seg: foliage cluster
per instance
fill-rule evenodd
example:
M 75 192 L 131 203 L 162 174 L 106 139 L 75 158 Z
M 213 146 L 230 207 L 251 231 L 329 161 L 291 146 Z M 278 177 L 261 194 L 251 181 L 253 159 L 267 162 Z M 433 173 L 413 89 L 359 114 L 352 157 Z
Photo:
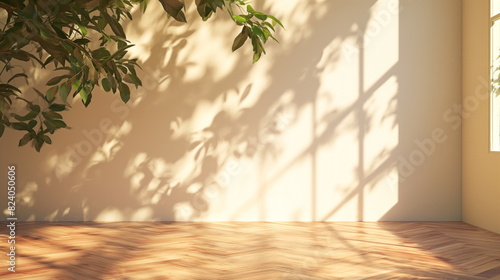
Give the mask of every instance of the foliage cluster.
M 64 122 L 61 112 L 69 109 L 68 99 L 79 96 L 85 106 L 91 104 L 94 87 L 100 87 L 107 92 L 118 93 L 123 102 L 129 102 L 132 87 L 136 88 L 142 85 L 137 73 L 139 66 L 136 59 L 127 57 L 127 50 L 134 45 L 127 38 L 122 26 L 123 20 L 132 20 L 131 9 L 134 5 L 139 5 L 142 12 L 146 11 L 148 0 L 74 0 L 1 0 L 0 5 L 0 14 L 2 18 L 0 25 L 0 77 L 6 80 L 0 80 L 0 138 L 6 127 L 26 132 L 19 141 L 19 146 L 23 146 L 31 142 L 34 148 L 39 152 L 43 145 L 52 143 L 50 136 L 58 130 L 69 126 Z M 253 52 L 253 62 L 257 62 L 265 51 L 264 45 L 270 38 L 277 41 L 273 34 L 277 25 L 284 26 L 276 17 L 257 11 L 248 3 L 241 0 L 195 0 L 197 12 L 205 22 L 218 11 L 226 11 L 234 23 L 242 28 L 232 44 L 232 51 L 239 49 L 247 40 L 251 41 Z M 52 67 L 57 74 L 45 83 L 49 88 L 42 91 L 32 88 L 38 97 L 29 99 L 13 82 L 18 79 L 28 79 L 26 72 L 22 66 L 16 65 L 19 61 L 32 63 L 34 67 L 43 68 Z M 186 22 L 184 0 L 159 0 L 167 15 L 180 22 Z M 16 100 L 25 103 L 25 111 L 21 114 L 13 109 L 13 104 Z

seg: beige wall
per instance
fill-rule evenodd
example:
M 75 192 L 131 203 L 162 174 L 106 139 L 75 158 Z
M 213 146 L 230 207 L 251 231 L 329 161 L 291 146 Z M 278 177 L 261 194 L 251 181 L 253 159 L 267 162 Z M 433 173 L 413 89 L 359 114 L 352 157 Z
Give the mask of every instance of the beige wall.
M 16 148 L 18 134 L 8 130 L 0 142 L 3 148 L 0 166 L 15 164 L 18 170 L 18 217 L 23 220 L 86 220 L 105 221 L 128 220 L 279 221 L 434 220 L 461 220 L 461 129 L 453 115 L 448 112 L 461 99 L 461 2 L 452 0 L 386 0 L 323 0 L 300 1 L 283 0 L 279 1 L 256 1 L 255 6 L 279 16 L 288 30 L 279 32 L 280 45 L 269 43 L 268 54 L 258 63 L 252 66 L 249 46 L 233 54 L 230 50 L 231 40 L 238 32 L 222 15 L 205 24 L 197 19 L 191 6 L 188 11 L 190 23 L 186 25 L 169 22 L 156 4 L 142 18 L 135 12 L 136 21 L 125 28 L 131 40 L 137 44 L 132 53 L 141 59 L 144 87 L 136 92 L 128 105 L 121 104 L 116 96 L 98 92 L 89 108 L 84 110 L 78 101 L 73 102 L 74 109 L 64 115 L 73 129 L 54 135 L 53 144 L 38 154 L 28 147 Z
M 488 87 L 484 82 L 489 80 L 489 0 L 463 0 L 463 99 L 464 107 L 463 134 L 463 221 L 495 232 L 500 233 L 500 220 L 499 216 L 500 210 L 500 174 L 498 170 L 500 163 L 500 152 L 488 152 L 489 142 L 489 110 Z

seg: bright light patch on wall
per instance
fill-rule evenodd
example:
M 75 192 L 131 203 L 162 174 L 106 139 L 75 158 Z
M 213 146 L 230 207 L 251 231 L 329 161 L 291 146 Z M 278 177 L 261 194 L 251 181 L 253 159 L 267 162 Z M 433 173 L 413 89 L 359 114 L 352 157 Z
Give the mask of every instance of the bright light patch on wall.
M 181 203 L 177 203 L 174 205 L 175 219 L 177 221 L 189 221 L 190 219 L 193 215 L 194 211 L 190 204 L 186 202 L 179 202 Z
M 38 190 L 38 184 L 35 182 L 28 182 L 23 190 L 19 193 L 18 192 L 18 196 L 20 199 L 21 205 L 25 207 L 33 207 L 35 202 L 34 198 L 35 194 Z
M 95 219 L 95 221 L 106 222 L 112 222 L 123 221 L 125 217 L 124 216 L 120 210 L 121 209 L 115 208 L 107 208 L 109 209 L 105 209 L 99 213 Z
M 500 151 L 500 19 L 500 0 L 491 0 L 490 4 L 491 10 L 490 48 L 490 52 L 491 86 L 490 109 L 490 151 Z
M 59 209 L 57 209 L 55 210 L 48 215 L 43 218 L 44 220 L 49 221 L 55 221 L 57 216 L 59 212 Z
M 138 209 L 132 214 L 131 219 L 133 221 L 137 221 L 152 220 L 153 214 L 154 213 L 151 207 L 143 207 Z

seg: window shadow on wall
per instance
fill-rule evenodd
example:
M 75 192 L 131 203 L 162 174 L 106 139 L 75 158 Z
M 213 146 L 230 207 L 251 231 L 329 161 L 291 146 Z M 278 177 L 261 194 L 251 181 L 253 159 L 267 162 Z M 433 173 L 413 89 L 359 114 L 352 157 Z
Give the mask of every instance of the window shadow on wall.
M 223 187 L 217 177 L 229 160 L 271 161 L 281 156 L 279 143 L 268 140 L 281 134 L 279 121 L 285 111 L 300 112 L 310 106 L 315 107 L 320 89 L 325 81 L 320 80 L 321 70 L 317 65 L 324 56 L 324 50 L 333 40 L 341 41 L 353 36 L 352 25 L 365 26 L 370 16 L 369 10 L 374 1 L 362 1 L 360 9 L 352 16 L 353 10 L 345 0 L 303 4 L 289 16 L 281 15 L 291 30 L 298 29 L 288 43 L 269 47 L 268 56 L 262 58 L 262 69 L 267 72 L 268 84 L 247 78 L 253 67 L 247 50 L 230 58 L 223 76 L 212 60 L 205 64 L 178 55 L 190 47 L 189 41 L 200 35 L 192 31 L 201 26 L 199 21 L 184 26 L 166 19 L 162 13 L 153 9 L 148 12 L 148 18 L 142 19 L 134 12 L 137 21 L 153 21 L 157 24 L 143 30 L 140 24 L 126 27 L 127 32 L 140 39 L 151 39 L 143 50 L 144 56 L 142 78 L 144 86 L 128 106 L 115 101 L 117 97 L 98 93 L 90 107 L 85 110 L 77 103 L 66 120 L 82 131 L 68 131 L 54 139 L 54 143 L 62 143 L 44 151 L 39 156 L 45 167 L 37 168 L 38 163 L 24 164 L 19 170 L 33 170 L 31 182 L 25 182 L 22 218 L 33 220 L 192 220 L 202 216 L 211 206 L 205 188 L 216 183 L 219 190 Z M 290 165 L 304 157 L 311 158 L 315 162 L 316 148 L 341 133 L 336 127 L 348 115 L 362 110 L 362 97 L 359 102 L 342 112 L 333 110 L 320 121 L 327 127 Z M 269 214 L 264 203 L 266 194 L 271 188 L 273 178 L 257 180 L 258 195 L 241 204 L 241 212 L 249 204 L 258 205 L 260 218 L 266 219 Z M 316 181 L 311 174 L 310 213 L 314 219 Z M 329 53 L 328 62 L 334 64 L 344 53 L 339 49 Z M 312 123 L 304 133 L 313 135 L 317 129 L 314 119 L 318 117 L 312 109 Z M 220 16 L 208 24 L 222 28 L 229 23 Z M 307 26 L 300 28 L 292 24 L 295 16 L 307 21 Z M 246 98 L 254 100 L 252 106 L 238 106 L 237 102 L 244 102 Z M 292 113 L 287 121 L 294 123 L 298 121 L 298 114 Z M 314 164 L 305 172 L 316 174 Z M 207 119 L 200 121 L 199 114 L 206 114 Z M 237 220 L 240 209 L 231 214 Z M 229 46 L 231 42 L 226 39 L 223 46 Z M 20 153 L 27 155 L 32 152 L 24 150 Z M 191 9 L 189 18 L 196 17 Z M 260 168 L 261 178 L 266 171 Z
M 288 40 L 277 46 L 270 46 L 268 56 L 262 58 L 261 65 L 251 66 L 248 49 L 223 61 L 210 60 L 216 53 L 206 52 L 206 64 L 189 58 L 198 58 L 201 53 L 186 54 L 193 46 L 188 42 L 204 36 L 199 20 L 184 26 L 168 20 L 160 10 L 151 9 L 145 18 L 134 12 L 138 24 L 125 27 L 131 37 L 147 43 L 140 46 L 142 60 L 144 86 L 128 106 L 116 101 L 116 96 L 97 94 L 90 108 L 85 110 L 77 104 L 67 119 L 82 131 L 68 131 L 53 142 L 66 143 L 40 153 L 44 168 L 38 168 L 36 162 L 22 166 L 20 170 L 33 170 L 35 180 L 25 183 L 23 219 L 34 220 L 190 220 L 201 218 L 211 207 L 215 207 L 214 202 L 236 178 L 223 174 L 232 162 L 253 161 L 258 168 L 252 169 L 256 192 L 244 198 L 228 217 L 231 221 L 240 219 L 248 209 L 255 208 L 259 220 L 269 219 L 274 211 L 266 201 L 275 184 L 302 162 L 311 162 L 302 171 L 308 187 L 303 197 L 308 209 L 297 207 L 297 214 L 289 219 L 303 219 L 299 212 L 306 212 L 310 220 L 327 219 L 354 197 L 357 201 L 357 219 L 363 220 L 363 190 L 387 168 L 386 163 L 365 175 L 365 133 L 375 125 L 366 111 L 366 102 L 395 70 L 391 69 L 367 90 L 364 81 L 363 35 L 366 30 L 375 1 L 360 1 L 355 4 L 345 1 L 298 3 L 291 14 L 281 16 L 289 27 Z M 318 168 L 326 162 L 320 161 L 318 149 L 333 142 L 347 131 L 353 132 L 357 140 L 356 164 L 350 171 L 357 180 L 350 185 L 341 202 L 328 213 L 318 213 L 318 197 L 325 197 L 324 189 L 337 189 L 339 184 L 320 178 Z M 324 79 L 325 68 L 335 69 L 337 61 L 346 60 L 347 55 L 341 42 L 352 38 L 360 52 L 346 64 L 357 68 L 358 82 L 339 89 L 335 94 L 357 94 L 356 100 L 346 107 L 334 106 L 320 113 L 321 101 L 332 94 L 326 84 L 340 81 Z M 270 176 L 265 167 L 285 156 L 281 141 L 295 141 L 289 136 L 279 139 L 287 133 L 282 122 L 296 124 L 306 119 L 300 137 L 311 141 Z M 248 79 L 254 67 L 260 67 L 266 73 L 267 81 Z M 228 22 L 220 17 L 209 22 L 221 33 Z M 303 26 L 293 21 L 301 19 L 307 22 Z M 221 35 L 216 32 L 211 38 L 216 41 Z M 207 42 L 207 50 L 217 50 L 212 46 Z M 197 17 L 191 8 L 189 18 Z M 226 39 L 224 47 L 232 43 Z M 230 68 L 221 70 L 221 64 Z
M 288 31 L 278 33 L 283 42 L 279 45 L 269 45 L 268 52 L 257 65 L 252 65 L 250 49 L 243 49 L 232 55 L 229 49 L 235 31 L 223 14 L 203 24 L 191 7 L 188 11 L 189 24 L 185 25 L 168 20 L 160 9 L 151 8 L 143 18 L 135 11 L 135 22 L 126 26 L 126 31 L 138 45 L 136 54 L 141 60 L 143 86 L 126 106 L 115 96 L 98 91 L 89 109 L 75 103 L 66 120 L 76 129 L 54 135 L 54 145 L 37 154 L 28 148 L 8 152 L 7 160 L 37 158 L 19 163 L 20 219 L 31 220 L 201 220 L 214 218 L 206 215 L 222 207 L 220 219 L 243 220 L 250 216 L 257 220 L 335 220 L 345 216 L 352 220 L 365 220 L 370 209 L 365 205 L 375 199 L 366 197 L 366 193 L 380 186 L 392 187 L 397 194 L 398 204 L 381 219 L 388 220 L 410 217 L 417 219 L 430 216 L 422 202 L 440 203 L 449 192 L 443 191 L 438 199 L 426 197 L 446 176 L 416 180 L 420 173 L 449 162 L 433 161 L 439 155 L 455 153 L 454 145 L 444 144 L 404 181 L 397 174 L 394 180 L 387 174 L 398 166 L 401 157 L 407 157 L 415 147 L 415 140 L 432 132 L 433 124 L 442 116 L 421 112 L 437 112 L 444 104 L 432 101 L 437 91 L 434 85 L 452 76 L 428 75 L 429 65 L 434 65 L 434 54 L 449 46 L 421 45 L 422 54 L 414 54 L 415 45 L 429 37 L 413 24 L 429 12 L 424 10 L 399 19 L 399 60 L 386 69 L 371 71 L 374 64 L 364 55 L 379 39 L 367 36 L 376 1 L 314 1 L 296 3 L 290 11 L 273 10 L 274 4 L 254 4 L 257 9 L 270 10 L 283 19 Z M 382 120 L 399 129 L 396 148 L 380 148 L 374 156 L 370 133 L 379 129 Z M 373 102 L 389 79 L 396 79 L 397 93 L 382 117 L 373 114 Z M 234 193 L 238 204 L 226 211 L 222 206 L 232 203 L 226 193 Z M 285 203 L 296 201 L 296 208 L 278 205 L 280 195 Z M 346 49 L 346 42 L 350 42 L 357 51 Z M 441 64 L 445 65 L 451 57 L 441 57 Z M 347 154 L 336 154 L 345 145 Z M 400 5 L 417 5 L 403 0 Z M 376 73 L 375 77 L 366 77 L 367 73 Z M 340 180 L 347 172 L 349 180 Z M 203 44 L 205 52 L 200 51 L 199 44 Z M 436 33 L 441 29 L 428 27 Z M 351 214 L 337 216 L 343 211 Z

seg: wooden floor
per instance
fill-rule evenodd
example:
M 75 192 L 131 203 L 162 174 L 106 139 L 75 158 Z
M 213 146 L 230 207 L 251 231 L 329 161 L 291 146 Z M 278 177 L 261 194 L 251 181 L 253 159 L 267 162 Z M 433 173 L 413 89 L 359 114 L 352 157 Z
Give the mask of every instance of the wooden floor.
M 6 227 L 4 222 L 0 231 L 0 279 L 180 279 L 242 279 L 435 279 L 500 279 L 500 235 L 495 234 L 463 223 L 410 223 L 406 222 L 376 223 L 238 223 L 18 223 L 16 230 L 16 273 L 8 272 L 7 256 L 8 250 Z

